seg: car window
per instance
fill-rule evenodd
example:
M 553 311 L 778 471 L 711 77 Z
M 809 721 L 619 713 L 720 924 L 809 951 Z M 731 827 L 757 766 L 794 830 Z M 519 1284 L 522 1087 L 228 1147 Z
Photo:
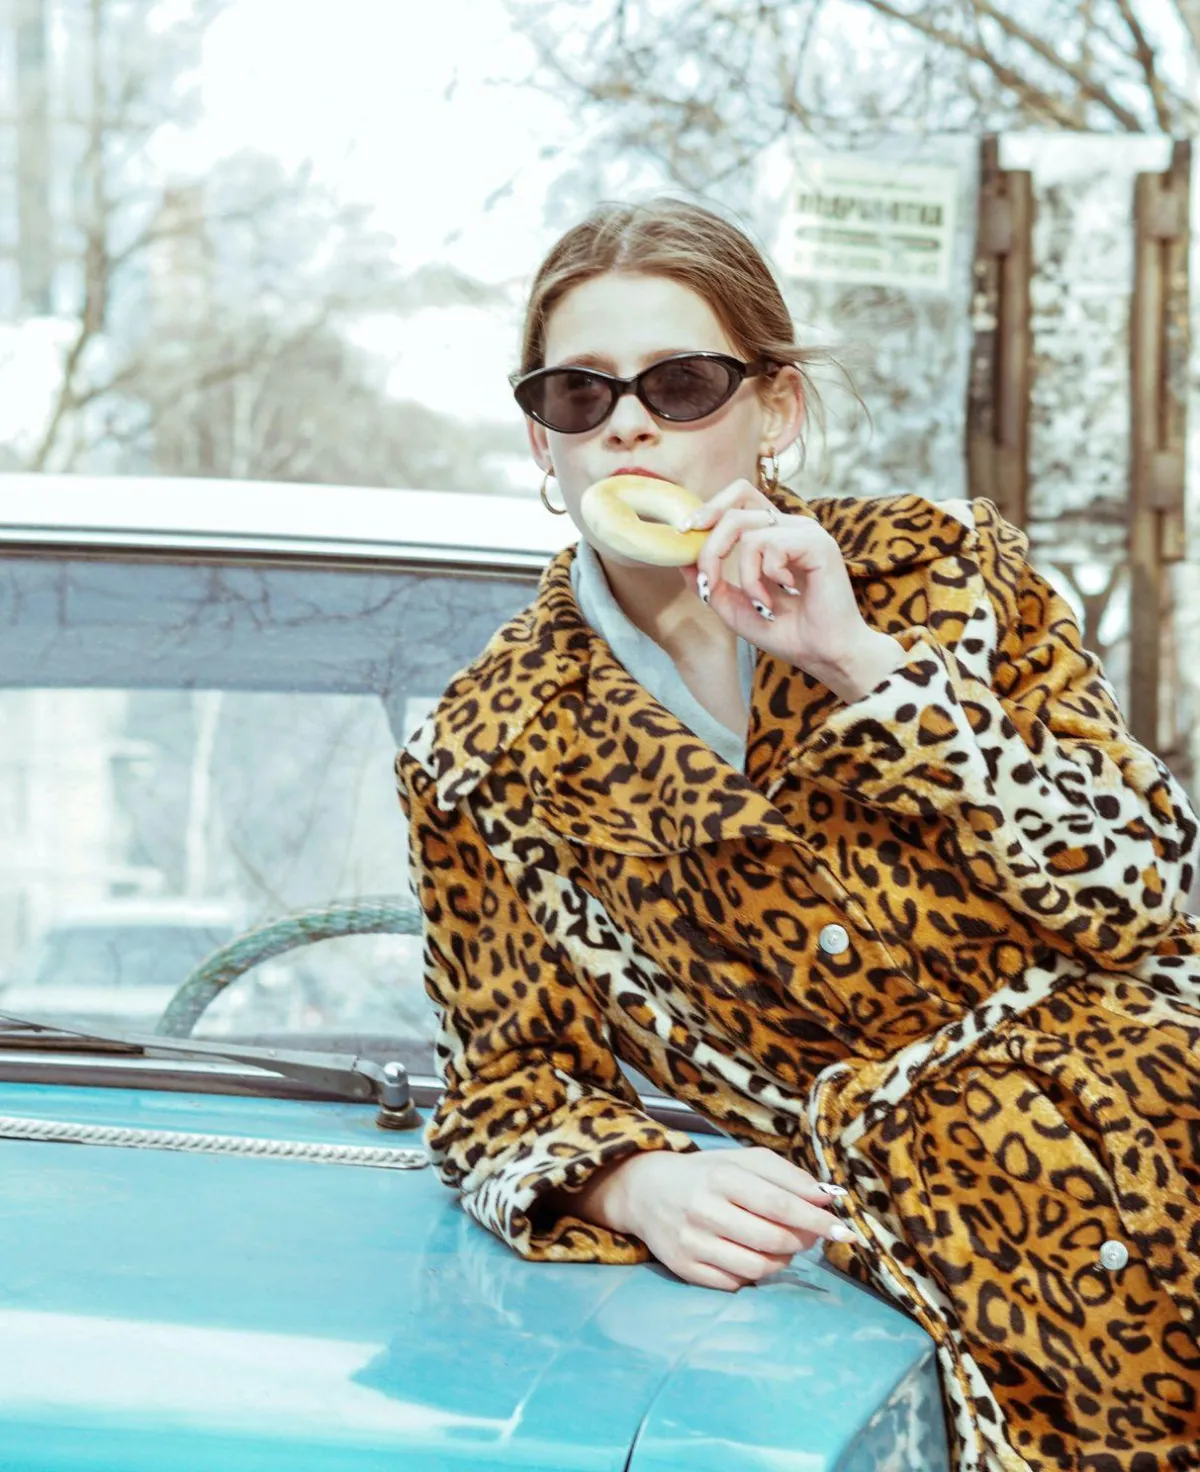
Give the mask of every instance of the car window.
M 399 1039 L 408 1066 L 432 1073 L 432 1014 L 421 984 L 421 938 L 412 931 L 405 822 L 394 791 L 393 756 L 452 676 L 480 652 L 494 631 L 534 596 L 533 576 L 338 565 L 189 562 L 143 557 L 66 559 L 24 555 L 0 559 L 0 829 L 6 836 L 0 867 L 0 1010 L 64 1025 L 152 1027 L 183 980 L 218 944 L 295 912 L 348 912 L 379 897 L 409 911 L 408 928 L 328 939 L 270 956 L 230 986 L 199 1020 L 197 1036 L 298 1037 L 307 1046 L 340 1045 L 348 1036 Z

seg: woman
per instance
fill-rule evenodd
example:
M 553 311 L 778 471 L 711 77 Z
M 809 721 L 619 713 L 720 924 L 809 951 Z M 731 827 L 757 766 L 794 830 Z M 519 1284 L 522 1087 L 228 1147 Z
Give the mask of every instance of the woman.
M 983 501 L 935 505 L 916 495 L 807 503 L 777 485 L 774 463 L 803 429 L 806 363 L 775 280 L 751 242 L 712 212 L 672 201 L 601 210 L 562 237 L 535 278 L 516 388 L 535 457 L 579 526 L 582 491 L 620 470 L 662 475 L 698 493 L 709 535 L 696 568 L 681 573 L 625 559 L 586 534 L 548 566 L 536 598 L 456 680 L 397 761 L 446 1087 L 427 1137 L 441 1173 L 473 1216 L 528 1258 L 632 1263 L 651 1254 L 688 1281 L 730 1290 L 757 1281 L 821 1238 L 830 1257 L 913 1313 L 935 1338 L 961 1468 L 1165 1469 L 1198 1464 L 1200 927 L 1181 912 L 1196 864 L 1197 825 L 1184 794 L 1158 759 L 1134 743 L 1064 601 L 1025 562 L 1026 539 Z M 647 1117 L 616 1062 L 619 1057 L 720 1125 L 740 1147 L 710 1154 Z

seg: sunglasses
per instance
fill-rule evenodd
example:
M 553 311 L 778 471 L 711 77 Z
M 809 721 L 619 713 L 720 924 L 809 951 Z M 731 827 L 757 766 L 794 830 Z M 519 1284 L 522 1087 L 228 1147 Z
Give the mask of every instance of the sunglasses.
M 775 372 L 779 366 L 760 359 L 746 363 L 723 353 L 701 351 L 676 354 L 662 359 L 631 378 L 622 378 L 597 369 L 569 366 L 545 368 L 510 379 L 516 401 L 524 413 L 547 428 L 560 433 L 572 434 L 592 431 L 608 419 L 621 396 L 632 391 L 651 414 L 666 421 L 684 423 L 706 418 L 729 400 L 745 379 Z

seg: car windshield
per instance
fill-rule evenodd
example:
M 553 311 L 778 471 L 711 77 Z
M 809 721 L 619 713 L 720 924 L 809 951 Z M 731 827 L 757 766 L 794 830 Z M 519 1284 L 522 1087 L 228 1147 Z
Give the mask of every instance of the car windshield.
M 496 628 L 533 597 L 533 577 L 331 563 L 260 564 L 120 555 L 78 557 L 21 554 L 0 559 L 0 978 L 0 1011 L 66 1028 L 148 1031 L 157 1026 L 179 989 L 217 949 L 253 931 L 238 964 L 249 963 L 195 1019 L 195 1036 L 288 1039 L 306 1047 L 342 1047 L 348 1038 L 388 1038 L 413 1071 L 432 1073 L 432 1012 L 422 986 L 419 920 L 409 888 L 406 826 L 395 793 L 393 757 L 451 677 L 480 651 Z
M 79 924 L 51 928 L 33 949 L 30 962 L 18 969 L 18 983 L 36 987 L 52 987 L 64 977 L 71 977 L 84 986 L 120 988 L 168 985 L 200 964 L 212 952 L 233 938 L 233 931 L 208 925 L 161 924 L 125 925 L 119 923 Z

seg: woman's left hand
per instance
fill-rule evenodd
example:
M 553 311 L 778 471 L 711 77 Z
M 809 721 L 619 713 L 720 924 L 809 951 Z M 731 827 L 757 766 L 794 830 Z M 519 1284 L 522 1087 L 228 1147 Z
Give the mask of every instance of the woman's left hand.
M 710 499 L 689 523 L 698 530 L 711 528 L 696 565 L 681 570 L 689 586 L 742 638 L 814 676 L 847 703 L 862 697 L 903 662 L 904 650 L 897 640 L 870 627 L 861 616 L 840 547 L 814 518 L 781 513 L 750 481 L 738 480 Z M 736 569 L 736 583 L 728 580 L 726 562 Z

